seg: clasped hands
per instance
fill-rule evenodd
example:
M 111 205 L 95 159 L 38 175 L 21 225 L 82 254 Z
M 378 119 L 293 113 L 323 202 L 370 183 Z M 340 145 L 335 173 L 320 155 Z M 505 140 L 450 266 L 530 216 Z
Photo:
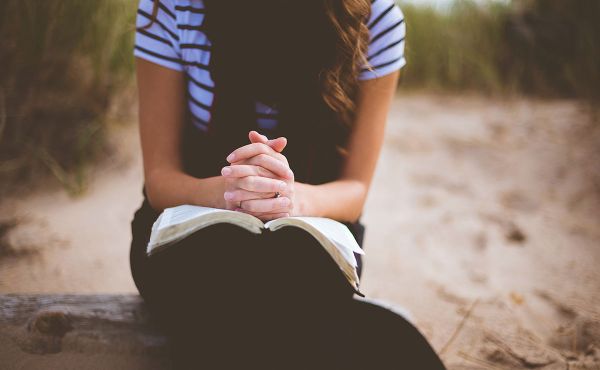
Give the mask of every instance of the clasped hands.
M 298 210 L 295 206 L 294 175 L 289 166 L 287 159 L 281 152 L 287 144 L 287 140 L 282 137 L 271 140 L 255 131 L 250 131 L 249 136 L 250 143 L 233 151 L 226 159 L 231 164 L 223 168 L 221 173 L 225 180 L 225 189 L 224 196 L 226 209 L 239 211 L 250 214 L 264 221 L 272 220 L 278 218 L 298 215 Z

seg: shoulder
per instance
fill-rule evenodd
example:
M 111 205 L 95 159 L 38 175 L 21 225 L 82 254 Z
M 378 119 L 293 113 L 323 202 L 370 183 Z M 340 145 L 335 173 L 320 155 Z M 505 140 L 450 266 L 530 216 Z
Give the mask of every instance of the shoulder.
M 181 62 L 179 45 L 180 39 L 180 33 L 178 27 L 177 4 L 178 0 L 138 0 L 138 5 L 136 21 L 136 31 L 134 51 L 134 55 L 163 66 L 169 68 L 179 71 L 184 70 Z
M 380 77 L 403 67 L 406 63 L 404 56 L 404 50 L 406 26 L 404 20 L 404 15 L 399 7 L 394 0 L 373 0 L 371 6 L 371 14 L 367 23 L 369 31 L 370 37 L 367 54 L 367 64 L 363 67 L 359 76 L 359 80 L 366 80 Z
M 399 7 L 394 0 L 373 0 L 371 4 L 371 13 L 367 25 L 371 33 L 372 38 L 376 36 L 378 32 L 383 31 L 391 27 L 398 27 L 402 25 L 404 21 L 404 15 Z
M 157 10 L 157 19 L 162 21 L 166 19 L 168 24 L 176 26 L 179 23 L 187 19 L 200 16 L 201 18 L 205 13 L 205 4 L 204 0 L 138 0 L 138 15 L 146 16 L 147 17 L 152 15 L 156 4 Z
M 165 32 L 169 33 L 176 39 L 177 25 L 177 14 L 176 7 L 177 0 L 138 0 L 137 18 L 136 27 L 142 27 L 152 21 Z
M 156 5 L 157 9 L 157 19 L 161 19 L 163 17 L 168 17 L 175 20 L 176 18 L 176 4 L 179 2 L 176 0 L 138 0 L 138 16 L 141 12 L 142 15 L 152 15 Z

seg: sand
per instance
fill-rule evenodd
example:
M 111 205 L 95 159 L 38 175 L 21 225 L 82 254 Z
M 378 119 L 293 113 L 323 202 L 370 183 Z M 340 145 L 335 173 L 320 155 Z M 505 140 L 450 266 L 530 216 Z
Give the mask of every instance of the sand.
M 470 96 L 443 96 L 427 94 L 399 94 L 390 113 L 385 144 L 362 220 L 367 226 L 365 249 L 367 253 L 362 288 L 368 297 L 383 300 L 408 311 L 451 369 L 600 369 L 600 211 L 600 125 L 593 126 L 585 105 L 572 101 L 503 100 Z M 74 199 L 55 187 L 0 201 L 0 234 L 5 233 L 0 242 L 0 293 L 135 293 L 128 260 L 131 216 L 141 201 L 142 171 L 136 127 L 132 124 L 111 129 L 113 154 L 95 169 L 87 193 Z

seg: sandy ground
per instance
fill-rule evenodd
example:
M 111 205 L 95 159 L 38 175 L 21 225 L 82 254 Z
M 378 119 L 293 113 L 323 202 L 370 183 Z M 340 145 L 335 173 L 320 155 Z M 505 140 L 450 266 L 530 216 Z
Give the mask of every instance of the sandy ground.
M 451 369 L 600 369 L 600 164 L 600 125 L 592 126 L 584 106 L 568 101 L 499 100 L 468 96 L 455 97 L 413 94 L 398 96 L 390 114 L 385 145 L 364 214 L 367 230 L 365 248 L 367 254 L 362 286 L 367 296 L 406 308 Z M 96 170 L 89 189 L 83 197 L 71 198 L 59 189 L 35 193 L 19 199 L 3 199 L 0 205 L 0 218 L 6 230 L 13 221 L 18 225 L 8 230 L 0 243 L 0 293 L 17 292 L 54 293 L 135 293 L 128 262 L 131 216 L 141 200 L 142 171 L 135 126 L 114 129 L 114 156 Z

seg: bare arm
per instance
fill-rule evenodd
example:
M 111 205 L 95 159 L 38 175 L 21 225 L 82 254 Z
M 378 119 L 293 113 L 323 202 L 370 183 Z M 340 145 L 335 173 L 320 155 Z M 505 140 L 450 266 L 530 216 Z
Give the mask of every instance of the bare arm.
M 361 215 L 377 162 L 382 146 L 386 121 L 390 105 L 395 92 L 400 71 L 379 78 L 365 81 L 361 83 L 357 104 L 356 119 L 352 134 L 349 139 L 348 157 L 339 180 L 319 185 L 312 185 L 300 183 L 295 183 L 297 205 L 301 214 L 325 217 L 345 221 L 355 222 Z
M 225 202 L 223 198 L 224 187 L 224 180 L 221 176 L 199 179 L 186 174 L 182 170 L 180 149 L 181 131 L 185 115 L 185 93 L 186 89 L 183 73 L 163 67 L 140 58 L 136 58 L 137 78 L 139 92 L 139 121 L 144 167 L 145 185 L 148 197 L 152 207 L 158 210 L 182 204 L 192 204 L 218 208 L 225 208 Z
M 242 211 L 261 217 L 274 212 L 279 213 L 284 212 L 294 216 L 317 216 L 352 222 L 356 221 L 361 215 L 382 145 L 388 111 L 399 77 L 398 71 L 379 78 L 365 81 L 361 83 L 357 104 L 355 123 L 348 144 L 348 156 L 342 170 L 342 174 L 338 180 L 318 185 L 314 185 L 296 182 L 292 179 L 285 182 L 289 185 L 282 192 L 282 199 L 257 199 L 244 201 Z M 274 152 L 272 143 L 257 133 L 250 132 L 250 144 L 236 149 L 228 159 L 231 171 L 236 172 L 235 168 L 240 164 L 252 163 L 261 156 L 270 155 L 288 166 L 287 161 L 283 155 Z M 281 204 L 286 197 L 291 201 Z

